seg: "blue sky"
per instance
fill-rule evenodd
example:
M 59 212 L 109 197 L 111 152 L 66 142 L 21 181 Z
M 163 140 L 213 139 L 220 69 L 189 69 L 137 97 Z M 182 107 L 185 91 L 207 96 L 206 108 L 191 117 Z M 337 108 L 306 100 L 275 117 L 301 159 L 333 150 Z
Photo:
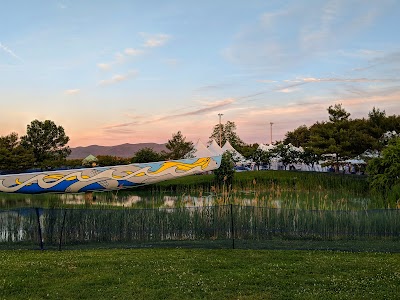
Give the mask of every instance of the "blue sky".
M 49 119 L 64 127 L 71 139 L 70 146 L 101 145 L 114 145 L 124 143 L 152 142 L 163 143 L 179 130 L 190 140 L 207 142 L 214 125 L 218 123 L 218 113 L 223 113 L 222 122 L 235 121 L 239 136 L 247 143 L 265 143 L 270 141 L 269 124 L 273 122 L 273 140 L 282 139 L 287 131 L 327 119 L 327 107 L 340 102 L 353 118 L 365 117 L 374 106 L 386 111 L 387 115 L 400 114 L 400 39 L 397 32 L 400 27 L 400 1 L 391 0 L 375 1 L 238 1 L 25 1 L 15 0 L 2 3 L 0 15 L 0 136 L 15 132 L 24 135 L 27 126 L 33 119 Z

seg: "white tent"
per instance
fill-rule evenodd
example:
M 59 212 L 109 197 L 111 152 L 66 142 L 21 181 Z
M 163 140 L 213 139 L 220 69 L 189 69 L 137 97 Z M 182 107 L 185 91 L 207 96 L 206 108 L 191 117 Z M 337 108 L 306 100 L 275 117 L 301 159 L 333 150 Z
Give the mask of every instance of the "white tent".
M 243 163 L 245 163 L 245 159 L 243 155 L 241 154 L 235 149 L 233 147 L 229 142 L 230 141 L 226 141 L 226 142 L 222 148 L 223 152 L 224 152 L 228 151 L 232 153 L 234 160 Z
M 196 158 L 199 157 L 206 157 L 215 156 L 215 154 L 208 149 L 201 141 L 200 138 L 194 146 L 194 150 L 191 152 L 190 152 L 188 156 Z
M 355 164 L 366 164 L 365 160 L 361 159 L 359 159 L 353 158 L 355 159 L 351 159 L 345 160 L 346 163 Z
M 270 151 L 274 149 L 276 147 L 272 144 L 267 144 L 269 145 L 263 144 L 259 144 L 258 150 L 259 149 L 265 151 Z
M 212 143 L 208 146 L 208 150 L 212 153 L 214 154 L 214 156 L 222 155 L 224 152 L 221 147 L 217 144 L 215 140 L 212 140 Z

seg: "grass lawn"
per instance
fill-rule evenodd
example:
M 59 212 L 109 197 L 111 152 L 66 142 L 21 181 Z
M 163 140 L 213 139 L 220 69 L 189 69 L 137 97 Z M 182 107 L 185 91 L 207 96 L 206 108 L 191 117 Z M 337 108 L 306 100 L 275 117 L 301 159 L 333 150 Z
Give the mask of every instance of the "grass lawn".
M 400 299 L 400 254 L 378 253 L 365 252 L 359 253 L 321 251 L 211 250 L 187 249 L 101 249 L 99 250 L 47 251 L 0 251 L 0 299 L 7 299 L 198 299 Z

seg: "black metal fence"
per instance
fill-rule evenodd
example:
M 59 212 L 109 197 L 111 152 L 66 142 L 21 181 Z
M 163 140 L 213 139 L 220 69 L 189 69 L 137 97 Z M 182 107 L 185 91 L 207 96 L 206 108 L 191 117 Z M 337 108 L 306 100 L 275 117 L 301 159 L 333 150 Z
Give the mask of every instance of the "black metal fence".
M 217 206 L 147 209 L 106 209 L 102 208 L 82 209 L 23 208 L 0 210 L 0 249 L 62 249 L 112 247 L 197 247 L 220 248 L 301 249 L 331 249 L 385 251 L 400 252 L 400 210 L 367 210 L 345 211 L 281 209 L 262 207 L 230 205 Z

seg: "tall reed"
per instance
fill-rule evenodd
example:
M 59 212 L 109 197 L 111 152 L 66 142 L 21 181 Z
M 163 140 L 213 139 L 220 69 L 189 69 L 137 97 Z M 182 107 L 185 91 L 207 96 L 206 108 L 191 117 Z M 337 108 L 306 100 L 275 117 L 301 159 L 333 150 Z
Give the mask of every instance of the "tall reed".
M 339 240 L 359 239 L 363 240 L 376 239 L 400 239 L 400 210 L 396 209 L 374 210 L 314 210 L 273 208 L 262 206 L 242 206 L 230 204 L 229 205 L 149 209 L 39 209 L 40 228 L 37 221 L 35 208 L 23 208 L 0 211 L 0 245 L 15 245 L 17 248 L 19 244 L 37 245 L 39 239 L 38 228 L 41 233 L 45 247 L 56 247 L 60 244 L 65 245 L 89 244 L 110 245 L 116 243 L 125 243 L 136 244 L 161 241 L 175 241 L 224 240 L 233 238 L 243 240 L 290 239 Z

